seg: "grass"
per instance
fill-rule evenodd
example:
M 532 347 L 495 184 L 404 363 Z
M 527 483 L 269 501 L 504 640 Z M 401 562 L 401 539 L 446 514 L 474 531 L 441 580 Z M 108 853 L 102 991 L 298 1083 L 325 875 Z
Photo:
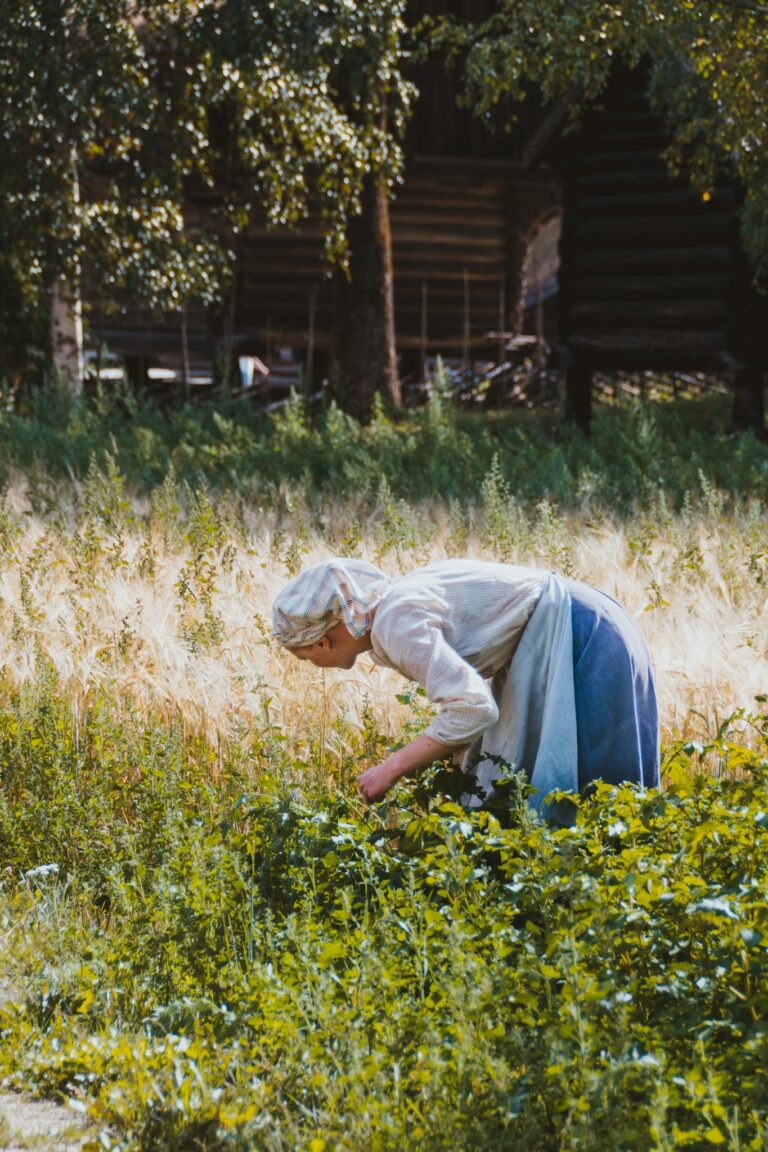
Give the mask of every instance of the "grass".
M 372 558 L 394 574 L 444 556 L 467 555 L 552 567 L 600 587 L 626 605 L 650 643 L 657 669 L 664 736 L 704 737 L 737 708 L 751 710 L 764 687 L 768 624 L 764 611 L 768 558 L 768 531 L 763 503 L 755 496 L 737 496 L 713 487 L 702 471 L 675 512 L 662 489 L 624 516 L 590 499 L 577 508 L 560 508 L 547 498 L 523 503 L 495 459 L 490 465 L 476 502 L 452 500 L 409 504 L 381 480 L 375 493 L 341 497 L 298 487 L 279 487 L 272 500 L 180 481 L 172 469 L 148 495 L 133 492 L 109 455 L 99 464 L 94 457 L 84 479 L 58 480 L 55 501 L 42 508 L 33 481 L 17 472 L 7 491 L 0 519 L 0 625 L 4 675 L 11 686 L 23 684 L 48 662 L 80 712 L 101 686 L 146 714 L 178 715 L 214 742 L 226 743 L 248 731 L 258 741 L 265 726 L 277 721 L 287 732 L 314 732 L 316 716 L 360 726 L 364 707 L 372 709 L 378 725 L 394 737 L 402 718 L 399 679 L 362 659 L 351 675 L 325 676 L 292 660 L 268 639 L 270 603 L 279 586 L 302 566 L 329 554 L 352 553 Z M 324 756 L 333 762 L 341 739 L 327 723 Z
M 532 821 L 515 789 L 495 813 L 466 813 L 444 798 L 450 779 L 427 780 L 376 811 L 365 813 L 347 788 L 322 780 L 278 743 L 256 756 L 230 753 L 223 762 L 176 724 L 117 719 L 105 701 L 79 726 L 51 680 L 13 701 L 1 735 L 6 800 L 0 824 L 5 863 L 2 899 L 4 961 L 19 995 L 0 1011 L 0 1068 L 13 1082 L 78 1100 L 101 1129 L 101 1146 L 111 1149 L 477 1149 L 668 1149 L 711 1145 L 765 1149 L 768 872 L 766 726 L 757 724 L 761 752 L 750 752 L 724 734 L 704 755 L 714 774 L 693 775 L 692 750 L 679 746 L 667 754 L 668 787 L 663 794 L 605 790 L 585 805 L 575 831 L 553 830 Z M 361 740 L 346 764 L 347 780 L 366 751 Z
M 765 447 L 718 431 L 718 404 L 686 412 L 652 408 L 601 414 L 592 443 L 523 418 L 465 419 L 436 402 L 406 421 L 361 429 L 333 411 L 311 426 L 296 404 L 271 425 L 202 409 L 171 418 L 125 401 L 72 408 L 57 394 L 0 419 L 0 459 L 6 480 L 0 523 L 0 954 L 12 994 L 0 1007 L 0 1069 L 14 1084 L 74 1098 L 98 1125 L 104 1149 L 507 1149 L 768 1148 L 765 1117 L 768 823 L 768 721 L 761 715 L 766 681 L 768 546 Z M 367 555 L 395 574 L 440 556 L 471 555 L 554 567 L 604 588 L 626 605 L 649 640 L 658 671 L 667 789 L 642 797 L 625 788 L 586 801 L 575 831 L 554 830 L 533 821 L 516 786 L 494 812 L 466 814 L 452 804 L 453 777 L 438 770 L 370 812 L 355 798 L 354 777 L 394 742 L 423 726 L 426 703 L 396 677 L 363 662 L 350 673 L 324 674 L 286 656 L 268 637 L 269 602 L 280 584 L 307 563 L 335 552 Z

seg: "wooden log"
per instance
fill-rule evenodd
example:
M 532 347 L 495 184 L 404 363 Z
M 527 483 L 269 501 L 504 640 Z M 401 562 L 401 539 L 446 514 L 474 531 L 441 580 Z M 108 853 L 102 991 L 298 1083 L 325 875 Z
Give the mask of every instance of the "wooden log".
M 469 248 L 433 250 L 428 246 L 398 245 L 393 248 L 399 270 L 414 267 L 416 274 L 423 273 L 426 266 L 453 274 L 465 264 L 472 272 L 472 268 L 491 270 L 498 276 L 504 267 L 504 261 L 501 253 L 496 248 L 480 252 Z
M 727 303 L 723 300 L 657 301 L 652 302 L 640 301 L 597 302 L 591 301 L 574 305 L 570 312 L 570 323 L 575 329 L 589 327 L 693 330 L 717 328 L 724 328 L 728 317 Z
M 579 154 L 576 175 L 599 172 L 612 172 L 628 169 L 639 170 L 649 172 L 667 172 L 666 163 L 658 152 L 654 150 L 643 151 L 632 150 L 628 151 L 597 151 Z
M 598 272 L 616 274 L 623 272 L 666 273 L 673 270 L 679 273 L 705 272 L 711 274 L 728 271 L 730 263 L 730 249 L 726 246 L 709 245 L 696 248 L 675 247 L 661 248 L 648 247 L 635 249 L 617 248 L 605 250 L 586 249 L 573 254 L 571 267 L 575 273 Z
M 574 242 L 577 252 L 579 247 L 611 248 L 619 243 L 624 249 L 636 246 L 711 246 L 727 244 L 731 240 L 732 224 L 729 218 L 644 217 L 640 216 L 624 219 L 577 219 L 574 228 Z
M 473 229 L 477 228 L 492 232 L 505 229 L 507 223 L 506 214 L 501 207 L 485 208 L 479 211 L 471 212 L 465 204 L 443 206 L 427 200 L 421 206 L 409 201 L 393 209 L 391 215 L 393 234 L 401 229 L 407 230 L 418 229 L 429 231 L 438 225 L 444 228 L 456 228 L 461 231 L 467 228 Z
M 577 202 L 579 215 L 583 218 L 597 217 L 632 216 L 639 213 L 670 216 L 682 214 L 713 219 L 727 212 L 729 217 L 736 203 L 735 190 L 721 190 L 712 195 L 710 201 L 704 201 L 700 194 L 690 189 L 673 190 L 634 192 L 616 191 L 610 194 L 580 196 Z
M 503 234 L 477 227 L 473 228 L 468 224 L 465 228 L 450 229 L 438 228 L 429 229 L 423 226 L 416 228 L 409 228 L 398 226 L 396 233 L 393 233 L 393 241 L 402 246 L 416 244 L 432 248 L 445 246 L 452 247 L 465 246 L 474 249 L 500 248 L 503 244 Z
M 644 131 L 660 132 L 664 130 L 663 120 L 655 113 L 650 110 L 647 105 L 636 110 L 607 110 L 600 115 L 600 125 L 607 130 L 628 128 Z
M 603 301 L 658 300 L 661 292 L 669 299 L 676 300 L 699 299 L 725 299 L 728 289 L 728 277 L 723 275 L 665 275 L 661 281 L 658 275 L 642 276 L 608 274 L 577 277 L 573 282 L 574 299 L 585 301 Z
M 600 329 L 571 331 L 565 342 L 576 359 L 596 367 L 637 368 L 667 367 L 671 369 L 696 366 L 710 367 L 717 362 L 718 355 L 724 351 L 724 338 L 721 332 L 637 329 L 631 332 L 621 331 L 609 332 Z
M 431 316 L 430 319 L 429 343 L 430 355 L 443 352 L 451 352 L 460 360 L 464 347 L 464 341 L 460 326 L 457 331 L 455 325 L 447 329 L 435 327 L 433 331 Z M 491 358 L 493 347 L 492 342 L 484 335 L 471 335 L 469 342 L 469 347 L 474 353 L 476 358 Z M 397 341 L 398 349 L 417 349 L 421 347 L 421 334 L 417 331 L 413 330 L 409 332 L 399 332 Z
M 649 153 L 659 157 L 668 146 L 670 141 L 670 134 L 662 128 L 655 127 L 649 130 L 638 125 L 637 121 L 627 117 L 622 117 L 613 125 L 606 125 L 604 121 L 589 134 L 589 148 L 600 153 L 625 153 L 630 149 L 635 153 Z
M 581 174 L 575 177 L 574 184 L 578 195 L 593 193 L 598 194 L 614 191 L 661 192 L 669 190 L 688 190 L 688 182 L 684 177 L 673 178 L 667 170 L 661 169 L 648 170 L 631 166 L 618 171 L 612 170 Z

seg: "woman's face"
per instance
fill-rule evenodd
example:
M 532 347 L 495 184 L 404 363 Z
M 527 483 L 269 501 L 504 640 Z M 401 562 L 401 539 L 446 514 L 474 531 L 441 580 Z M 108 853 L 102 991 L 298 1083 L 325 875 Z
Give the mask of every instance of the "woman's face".
M 366 649 L 365 640 L 353 638 L 341 622 L 331 628 L 321 639 L 313 644 L 291 649 L 292 654 L 298 659 L 308 661 L 317 667 L 330 668 L 351 669 L 360 651 Z

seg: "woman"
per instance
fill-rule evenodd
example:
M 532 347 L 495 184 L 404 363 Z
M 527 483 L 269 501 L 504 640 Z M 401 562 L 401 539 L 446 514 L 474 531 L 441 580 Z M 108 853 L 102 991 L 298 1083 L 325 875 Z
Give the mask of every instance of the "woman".
M 648 788 L 659 783 L 658 722 L 653 676 L 647 648 L 631 619 L 615 601 L 581 583 L 525 567 L 468 560 L 443 560 L 393 580 L 368 562 L 337 557 L 309 568 L 286 585 L 273 604 L 273 635 L 295 656 L 319 667 L 351 668 L 359 654 L 370 652 L 376 664 L 391 667 L 422 686 L 439 711 L 423 734 L 359 776 L 359 789 L 368 802 L 380 800 L 401 777 L 449 755 L 464 752 L 464 770 L 474 775 L 479 792 L 489 795 L 501 771 L 500 760 L 524 772 L 535 789 L 530 802 L 543 816 L 568 823 L 572 806 L 546 800 L 553 791 L 579 792 L 598 778 L 614 784 L 629 781 Z

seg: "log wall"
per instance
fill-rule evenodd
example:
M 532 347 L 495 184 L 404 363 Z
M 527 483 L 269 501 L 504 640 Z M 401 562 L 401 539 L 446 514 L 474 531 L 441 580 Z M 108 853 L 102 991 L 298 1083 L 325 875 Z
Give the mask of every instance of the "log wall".
M 646 94 L 646 72 L 618 72 L 599 109 L 586 116 L 582 130 L 561 150 L 558 168 L 563 190 L 563 213 L 559 305 L 559 332 L 569 370 L 570 402 L 582 424 L 589 420 L 588 379 L 592 370 L 693 369 L 714 372 L 766 365 L 766 352 L 758 352 L 748 334 L 768 321 L 768 308 L 753 288 L 739 237 L 740 193 L 736 183 L 726 177 L 704 197 L 690 188 L 686 179 L 672 179 L 663 156 L 671 137 L 651 110 Z

